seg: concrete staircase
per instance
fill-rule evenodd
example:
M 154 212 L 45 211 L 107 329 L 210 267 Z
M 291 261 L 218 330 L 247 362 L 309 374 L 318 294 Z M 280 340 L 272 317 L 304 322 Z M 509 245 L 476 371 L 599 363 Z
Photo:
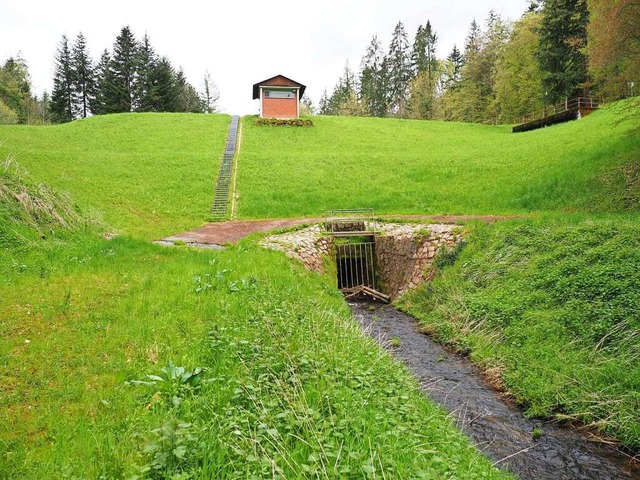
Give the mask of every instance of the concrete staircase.
M 240 116 L 233 116 L 230 125 L 225 149 L 220 166 L 214 197 L 214 202 L 212 208 L 212 217 L 214 221 L 223 221 L 228 219 L 228 209 L 230 188 L 232 180 L 234 159 L 236 150 L 239 121 Z

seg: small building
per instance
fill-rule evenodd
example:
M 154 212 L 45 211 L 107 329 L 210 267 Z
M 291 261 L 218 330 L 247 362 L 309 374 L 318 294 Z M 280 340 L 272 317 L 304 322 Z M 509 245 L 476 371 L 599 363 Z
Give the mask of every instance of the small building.
M 253 99 L 260 99 L 260 118 L 297 119 L 300 113 L 300 100 L 304 94 L 306 86 L 301 84 L 282 75 L 278 75 L 253 85 Z

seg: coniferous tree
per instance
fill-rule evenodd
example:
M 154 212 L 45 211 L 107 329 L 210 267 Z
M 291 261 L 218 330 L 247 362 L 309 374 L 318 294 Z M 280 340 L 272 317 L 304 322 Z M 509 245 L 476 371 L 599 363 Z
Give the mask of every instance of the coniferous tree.
M 137 76 L 135 84 L 135 96 L 136 111 L 146 112 L 153 111 L 155 103 L 157 105 L 157 86 L 153 82 L 153 72 L 157 65 L 157 56 L 151 44 L 149 36 L 146 33 L 137 48 Z
M 90 104 L 90 107 L 93 114 L 104 114 L 111 113 L 114 111 L 109 102 L 112 96 L 111 91 L 114 87 L 113 79 L 113 75 L 110 68 L 111 62 L 111 58 L 107 49 L 105 49 L 102 54 L 98 63 L 95 69 L 96 87 L 95 95 Z
M 319 101 L 319 105 L 318 107 L 320 116 L 321 115 L 331 115 L 330 111 L 329 110 L 329 99 L 327 89 L 325 88 L 321 97 Z
M 179 93 L 177 107 L 176 111 L 180 112 L 195 113 L 203 113 L 203 103 L 196 89 L 187 81 L 183 71 L 180 69 L 176 75 L 175 81 Z
M 69 122 L 75 119 L 76 111 L 74 97 L 74 78 L 72 64 L 71 53 L 69 46 L 68 38 L 64 34 L 59 44 L 55 58 L 54 84 L 51 98 L 50 109 L 53 120 L 60 123 Z
M 402 22 L 398 22 L 394 30 L 391 41 L 388 54 L 386 58 L 387 76 L 387 88 L 392 114 L 402 117 L 404 114 L 404 110 L 409 88 L 409 81 L 411 78 L 411 62 L 409 48 L 409 44 L 404 26 Z
M 167 57 L 162 57 L 158 62 L 152 73 L 152 82 L 157 88 L 157 95 L 153 107 L 153 111 L 160 112 L 175 112 L 179 110 L 179 96 L 181 92 L 176 80 L 176 73 L 171 63 Z
M 427 61 L 426 58 L 426 41 L 427 43 L 425 28 L 419 24 L 415 37 L 411 55 L 412 72 L 414 76 L 426 70 Z
M 542 23 L 540 29 L 540 47 L 538 51 L 538 58 L 543 75 L 543 83 L 549 103 L 556 103 L 578 95 L 588 89 L 587 80 L 587 58 L 585 52 L 587 41 L 588 10 L 585 0 L 545 0 L 542 12 Z
M 461 79 L 461 72 L 464 62 L 462 52 L 458 49 L 455 43 L 451 52 L 447 57 L 447 61 L 450 65 L 449 73 L 447 75 L 445 79 L 445 89 L 450 90 L 457 88 Z
M 94 101 L 96 87 L 93 63 L 88 53 L 85 38 L 83 34 L 79 33 L 74 43 L 71 58 L 71 66 L 73 74 L 73 92 L 76 109 L 82 118 L 87 117 L 90 112 L 90 106 Z
M 387 111 L 387 101 L 385 87 L 385 79 L 384 54 L 381 43 L 375 35 L 371 41 L 361 62 L 360 83 L 360 90 L 359 96 L 363 104 L 363 108 L 367 115 L 382 117 L 386 115 Z
M 132 112 L 136 106 L 135 91 L 138 64 L 137 43 L 129 26 L 122 28 L 120 33 L 117 37 L 114 46 L 110 64 L 111 76 L 112 84 L 106 93 L 108 109 L 111 112 Z

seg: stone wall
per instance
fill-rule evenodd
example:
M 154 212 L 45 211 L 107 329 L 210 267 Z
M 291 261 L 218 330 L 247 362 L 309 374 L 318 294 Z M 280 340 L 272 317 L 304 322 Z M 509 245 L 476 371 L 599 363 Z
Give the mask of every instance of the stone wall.
M 266 237 L 261 243 L 263 247 L 275 250 L 283 251 L 286 255 L 299 261 L 308 269 L 321 274 L 324 273 L 324 258 L 330 255 L 332 242 L 332 238 L 323 235 L 323 231 L 319 225 L 315 225 L 303 229 L 283 234 Z
M 441 248 L 454 249 L 462 240 L 461 230 L 458 226 L 437 224 L 417 226 L 413 225 L 397 225 L 387 224 L 382 227 L 384 231 L 376 237 L 376 252 L 377 270 L 380 282 L 380 289 L 394 299 L 429 279 L 433 262 Z
M 376 263 L 378 282 L 378 289 L 394 298 L 419 285 L 428 279 L 434 259 L 441 248 L 452 249 L 462 241 L 462 230 L 460 226 L 444 224 L 405 224 L 377 223 L 375 227 L 376 231 Z M 288 256 L 301 262 L 307 269 L 324 274 L 324 259 L 332 254 L 334 241 L 319 224 L 303 229 L 283 234 L 266 237 L 261 243 L 264 247 L 285 252 Z

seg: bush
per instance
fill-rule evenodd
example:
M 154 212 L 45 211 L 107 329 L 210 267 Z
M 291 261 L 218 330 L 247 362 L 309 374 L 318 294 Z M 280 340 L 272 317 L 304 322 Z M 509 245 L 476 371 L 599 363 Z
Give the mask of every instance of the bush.
M 313 127 L 313 121 L 308 119 L 288 119 L 266 118 L 259 118 L 254 121 L 255 125 L 262 126 L 282 126 L 305 127 Z
M 17 124 L 19 120 L 16 112 L 9 107 L 0 99 L 0 125 L 10 125 Z

